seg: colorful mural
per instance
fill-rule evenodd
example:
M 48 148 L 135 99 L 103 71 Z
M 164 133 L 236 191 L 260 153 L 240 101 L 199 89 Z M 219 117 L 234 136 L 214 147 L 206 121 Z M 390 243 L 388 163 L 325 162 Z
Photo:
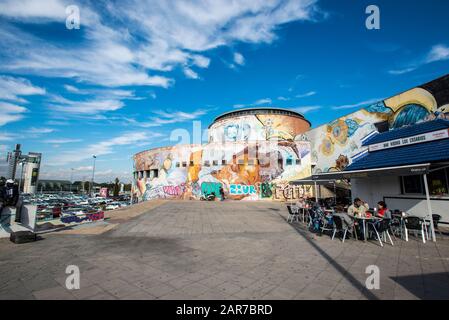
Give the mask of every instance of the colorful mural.
M 311 172 L 310 143 L 302 141 L 280 141 L 272 143 L 268 142 L 250 143 L 239 142 L 220 144 L 207 144 L 201 147 L 195 146 L 175 146 L 168 148 L 154 149 L 140 153 L 135 156 L 135 185 L 134 192 L 142 201 L 156 198 L 171 199 L 187 199 L 196 200 L 213 193 L 220 199 L 220 188 L 223 188 L 226 198 L 236 200 L 283 199 L 283 192 L 279 191 L 279 187 L 285 188 L 289 181 L 310 176 Z M 304 196 L 306 192 L 287 193 L 287 197 Z
M 367 138 L 376 133 L 375 124 L 384 121 L 388 121 L 388 126 L 392 130 L 423 121 L 427 121 L 437 118 L 449 118 L 449 75 L 426 84 L 377 103 L 368 106 L 353 113 L 311 130 L 306 135 L 312 146 L 312 163 L 314 167 L 314 173 L 338 171 L 342 170 L 366 151 L 361 145 Z
M 290 186 L 289 181 L 311 177 L 313 167 L 314 173 L 344 170 L 351 162 L 364 154 L 366 150 L 362 146 L 363 142 L 377 132 L 375 124 L 383 122 L 392 130 L 423 121 L 433 120 L 437 117 L 449 119 L 449 75 L 366 107 L 309 131 L 310 123 L 299 114 L 287 110 L 260 108 L 234 111 L 218 117 L 208 130 L 209 143 L 204 145 L 181 145 L 142 152 L 134 156 L 134 179 L 133 194 L 141 200 L 147 200 L 156 198 L 173 199 L 198 199 L 214 193 L 218 199 L 222 188 L 226 198 L 238 200 L 293 200 L 303 197 L 312 196 L 313 188 L 309 186 Z
M 292 141 L 296 139 L 310 128 L 310 123 L 304 119 L 297 117 L 285 115 L 259 114 L 252 114 L 222 119 L 215 122 L 209 127 L 209 143 L 220 142 L 267 141 L 275 140 L 282 141 Z

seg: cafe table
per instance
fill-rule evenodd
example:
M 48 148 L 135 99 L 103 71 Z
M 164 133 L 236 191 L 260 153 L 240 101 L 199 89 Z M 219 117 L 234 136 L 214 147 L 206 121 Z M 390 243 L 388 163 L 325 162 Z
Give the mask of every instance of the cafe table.
M 364 240 L 366 242 L 367 240 L 367 227 L 366 223 L 370 221 L 377 221 L 382 220 L 382 219 L 372 215 L 368 216 L 370 217 L 364 216 L 353 216 L 354 220 L 362 221 Z

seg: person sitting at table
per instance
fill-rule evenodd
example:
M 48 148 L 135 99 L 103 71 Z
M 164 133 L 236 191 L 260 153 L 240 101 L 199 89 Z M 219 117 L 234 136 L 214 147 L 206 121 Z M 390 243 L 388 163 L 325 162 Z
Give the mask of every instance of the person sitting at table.
M 366 217 L 366 213 L 369 209 L 369 205 L 365 202 L 363 201 L 359 198 L 355 198 L 353 204 L 349 206 L 347 214 L 351 217 L 353 218 L 360 217 Z M 356 220 L 353 223 L 357 233 L 359 234 L 360 238 L 364 238 L 362 225 Z
M 384 219 L 390 219 L 392 218 L 392 214 L 390 210 L 387 208 L 387 204 L 383 201 L 379 201 L 377 205 L 377 216 Z
M 363 201 L 359 198 L 355 198 L 355 199 L 353 203 L 348 209 L 348 215 L 349 215 L 353 217 L 365 217 L 366 215 L 367 210 L 369 209 L 369 205 L 365 202 Z

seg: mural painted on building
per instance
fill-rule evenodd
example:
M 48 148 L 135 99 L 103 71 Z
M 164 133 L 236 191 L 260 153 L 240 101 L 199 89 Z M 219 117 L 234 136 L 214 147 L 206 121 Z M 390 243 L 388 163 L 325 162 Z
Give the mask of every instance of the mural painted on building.
M 360 156 L 366 151 L 362 146 L 363 142 L 376 132 L 375 123 L 387 121 L 390 130 L 396 129 L 422 121 L 426 121 L 438 118 L 449 118 L 449 75 L 421 86 L 410 90 L 393 97 L 368 106 L 353 113 L 335 120 L 327 124 L 311 130 L 306 134 L 312 145 L 312 163 L 315 164 L 314 173 L 340 171 Z
M 219 144 L 207 144 L 203 146 L 174 146 L 170 148 L 155 149 L 136 154 L 135 159 L 136 183 L 134 191 L 140 199 L 145 200 L 158 198 L 169 199 L 185 199 L 196 200 L 213 193 L 220 199 L 220 188 L 224 188 L 225 198 L 239 200 L 278 199 L 276 200 L 294 199 L 307 195 L 308 189 L 283 192 L 288 186 L 288 181 L 304 178 L 311 175 L 310 143 L 302 141 L 283 141 L 272 143 L 267 142 L 253 143 L 244 143 L 240 142 Z
M 211 125 L 209 132 L 209 142 L 227 142 L 250 141 L 268 141 L 272 140 L 285 141 L 294 141 L 300 135 L 307 131 L 310 127 L 310 123 L 306 120 L 291 116 L 262 114 L 241 116 L 233 118 L 226 118 L 218 121 Z

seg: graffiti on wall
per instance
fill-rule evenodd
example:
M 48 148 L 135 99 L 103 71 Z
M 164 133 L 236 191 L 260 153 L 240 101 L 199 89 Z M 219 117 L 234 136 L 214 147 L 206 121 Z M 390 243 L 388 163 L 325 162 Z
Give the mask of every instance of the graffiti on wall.
M 136 196 L 143 200 L 148 200 L 157 198 L 168 199 L 198 199 L 213 193 L 220 199 L 220 187 L 224 192 L 227 199 L 244 200 L 274 199 L 276 183 L 286 184 L 292 180 L 311 176 L 310 145 L 307 141 L 277 141 L 273 143 L 267 144 L 260 142 L 255 144 L 244 142 L 228 142 L 224 144 L 207 144 L 201 147 L 184 145 L 151 150 L 137 154 L 135 158 L 135 165 L 136 177 L 133 191 Z M 283 199 L 279 194 L 276 200 Z
M 311 130 L 305 135 L 312 144 L 312 162 L 316 163 L 314 173 L 338 171 L 342 171 L 353 161 L 363 154 L 366 149 L 361 144 L 376 131 L 375 123 L 386 121 L 390 130 L 392 130 L 423 121 L 428 121 L 437 118 L 444 118 L 449 119 L 449 95 L 446 93 L 449 87 L 449 75 L 382 101 L 365 107 L 353 113 Z

